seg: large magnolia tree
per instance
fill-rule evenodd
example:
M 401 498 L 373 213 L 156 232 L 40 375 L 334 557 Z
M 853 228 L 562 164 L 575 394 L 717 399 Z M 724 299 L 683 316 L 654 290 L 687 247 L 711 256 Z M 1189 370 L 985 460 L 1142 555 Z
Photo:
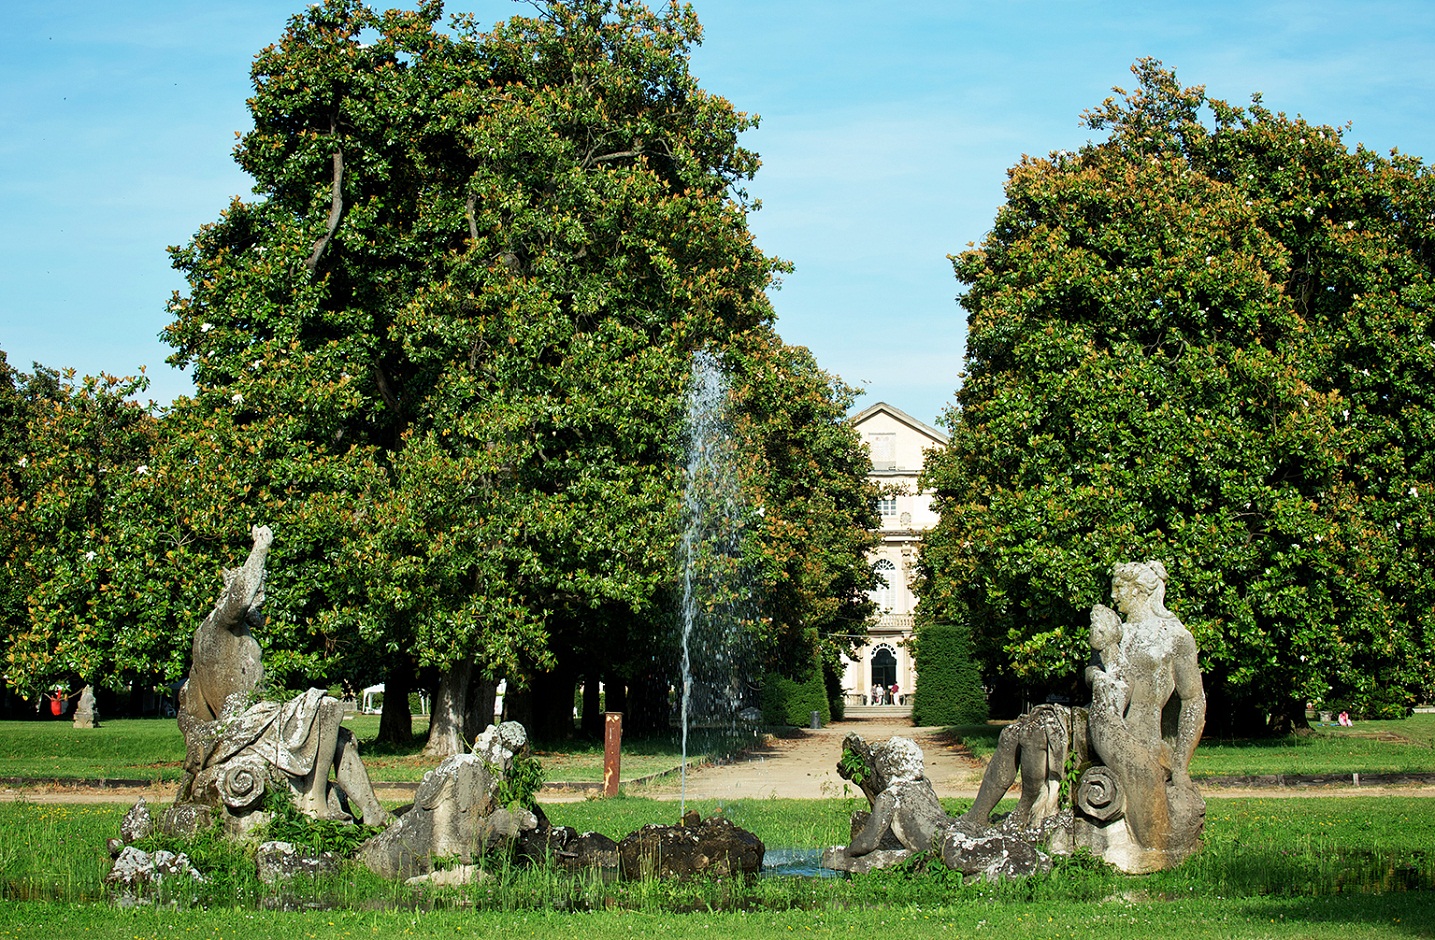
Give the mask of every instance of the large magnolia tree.
M 1120 560 L 1162 559 L 1171 573 L 1169 602 L 1197 637 L 1217 725 L 1264 717 L 1277 729 L 1303 723 L 1306 702 L 1346 706 L 1368 713 L 1390 713 L 1435 693 L 1435 386 L 1428 380 L 1435 368 L 1435 179 L 1418 158 L 1348 147 L 1340 130 L 1270 112 L 1258 99 L 1241 109 L 1179 85 L 1174 75 L 1149 59 L 1136 65 L 1139 84 L 1086 115 L 1090 127 L 1109 135 L 1074 152 L 1026 159 L 1010 171 L 1005 203 L 983 243 L 953 259 L 970 319 L 965 375 L 948 420 L 952 444 L 928 461 L 925 485 L 935 491 L 941 520 L 923 548 L 922 618 L 969 624 L 989 676 L 1048 686 L 1073 685 L 1086 651 L 1086 608 L 1105 597 L 1110 566 Z
M 482 32 L 466 17 L 439 29 L 440 2 L 379 14 L 352 0 L 330 0 L 293 18 L 280 42 L 259 54 L 254 67 L 253 127 L 235 153 L 255 182 L 255 199 L 238 201 L 173 255 L 190 286 L 172 300 L 172 362 L 192 369 L 197 393 L 174 409 L 181 444 L 206 443 L 233 455 L 221 472 L 238 526 L 261 520 L 275 526 L 270 637 L 295 669 L 336 669 L 355 682 L 387 677 L 402 689 L 419 668 L 442 674 L 429 747 L 440 754 L 458 749 L 476 678 L 506 676 L 517 684 L 557 672 L 570 684 L 545 698 L 569 721 L 573 676 L 598 678 L 610 650 L 628 657 L 669 618 L 657 608 L 671 594 L 677 513 L 681 404 L 693 351 L 763 344 L 772 315 L 764 293 L 780 264 L 757 250 L 746 227 L 750 203 L 741 187 L 759 163 L 736 139 L 754 121 L 700 87 L 688 70 L 688 51 L 701 32 L 691 8 L 674 3 L 660 12 L 616 0 L 559 0 Z M 828 579 L 845 591 L 861 574 Z

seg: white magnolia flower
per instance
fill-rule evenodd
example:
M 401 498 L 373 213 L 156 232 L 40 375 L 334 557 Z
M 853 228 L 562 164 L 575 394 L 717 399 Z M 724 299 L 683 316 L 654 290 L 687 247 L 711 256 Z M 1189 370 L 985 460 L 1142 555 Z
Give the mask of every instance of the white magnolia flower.
M 242 393 L 236 393 L 232 396 L 231 401 L 235 404 L 242 404 L 244 400 Z
M 206 322 L 201 325 L 200 329 L 202 333 L 208 333 L 214 328 L 213 324 L 209 322 Z
M 1409 495 L 1413 497 L 1418 496 L 1418 490 L 1416 487 L 1412 486 L 1409 491 Z
M 87 561 L 92 561 L 96 558 L 96 553 L 92 550 L 86 552 L 84 556 Z
M 141 463 L 136 469 L 136 474 L 141 476 L 148 475 L 149 469 L 147 465 Z
M 18 462 L 18 465 L 22 468 L 28 467 L 28 458 L 24 457 L 21 457 Z

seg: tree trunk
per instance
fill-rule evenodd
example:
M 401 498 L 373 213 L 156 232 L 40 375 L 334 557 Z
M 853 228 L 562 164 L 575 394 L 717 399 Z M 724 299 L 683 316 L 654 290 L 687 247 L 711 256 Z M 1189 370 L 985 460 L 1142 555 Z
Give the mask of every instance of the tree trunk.
M 535 674 L 532 681 L 533 722 L 530 729 L 538 739 L 549 741 L 559 741 L 571 739 L 574 733 L 573 712 L 576 677 L 571 669 L 561 666 L 550 673 Z
M 640 734 L 653 734 L 669 730 L 671 726 L 668 682 L 661 673 L 653 672 L 638 676 L 628 689 L 628 713 L 624 723 Z
M 462 753 L 466 747 L 465 722 L 468 690 L 473 670 L 472 662 L 462 661 L 454 664 L 442 673 L 439 685 L 433 701 L 428 741 L 423 753 L 427 757 L 446 757 Z
M 614 673 L 608 673 L 604 679 L 605 695 L 604 711 L 626 713 L 628 708 L 626 686 L 623 679 Z
M 494 722 L 494 716 L 497 685 L 497 680 L 478 675 L 471 680 L 467 699 L 466 730 L 470 739 Z
M 402 746 L 409 744 L 413 738 L 412 713 L 409 699 L 413 684 L 413 673 L 412 662 L 408 656 L 398 656 L 385 678 L 385 692 L 378 733 L 378 741 Z
M 603 735 L 602 703 L 600 699 L 600 681 L 596 672 L 591 672 L 584 676 L 581 724 L 581 732 L 584 738 L 593 739 L 601 739 Z

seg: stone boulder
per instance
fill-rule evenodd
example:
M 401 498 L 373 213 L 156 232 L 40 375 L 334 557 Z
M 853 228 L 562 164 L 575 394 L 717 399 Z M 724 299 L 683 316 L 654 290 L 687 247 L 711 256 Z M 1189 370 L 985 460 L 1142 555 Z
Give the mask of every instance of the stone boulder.
M 578 833 L 573 827 L 554 827 L 548 824 L 546 819 L 541 819 L 539 826 L 520 835 L 517 844 L 517 857 L 531 864 L 548 863 L 561 870 L 569 872 L 596 871 L 606 880 L 614 880 L 618 877 L 620 866 L 618 843 L 603 834 L 595 832 Z
M 204 878 L 185 854 L 161 850 L 151 854 L 133 846 L 126 846 L 115 860 L 111 870 L 103 879 L 106 884 L 130 889 L 156 885 L 166 879 L 185 878 L 203 882 Z
M 496 791 L 515 751 L 526 744 L 526 736 L 520 724 L 510 722 L 487 730 L 475 747 L 484 754 L 460 754 L 445 759 L 437 768 L 426 773 L 418 789 L 413 806 L 384 831 L 362 846 L 358 859 L 368 868 L 383 877 L 407 879 L 427 874 L 445 865 L 474 863 L 486 848 L 516 839 L 539 826 L 538 816 L 526 810 L 501 808 L 496 801 Z
M 335 852 L 317 852 L 306 847 L 300 847 L 288 842 L 276 841 L 265 841 L 258 846 L 256 852 L 257 873 L 260 881 L 271 885 L 286 881 L 300 875 L 313 878 L 337 872 L 343 859 Z
M 212 808 L 204 804 L 188 803 L 177 803 L 166 808 L 157 825 L 158 832 L 177 838 L 191 839 L 208 829 L 215 822 Z
M 141 796 L 131 809 L 127 812 L 120 825 L 120 837 L 124 844 L 129 844 L 152 835 L 155 829 L 155 822 L 145 799 Z
M 978 878 L 994 881 L 1004 878 L 1022 877 L 1051 870 L 1051 859 L 1020 836 L 965 821 L 957 821 L 948 826 L 940 837 L 936 847 L 944 865 L 974 880 Z
M 691 812 L 681 825 L 667 826 L 649 824 L 624 838 L 618 845 L 620 873 L 624 880 L 713 877 L 753 877 L 759 872 L 765 850 L 763 842 L 754 834 L 738 827 L 726 818 L 716 816 L 699 822 Z

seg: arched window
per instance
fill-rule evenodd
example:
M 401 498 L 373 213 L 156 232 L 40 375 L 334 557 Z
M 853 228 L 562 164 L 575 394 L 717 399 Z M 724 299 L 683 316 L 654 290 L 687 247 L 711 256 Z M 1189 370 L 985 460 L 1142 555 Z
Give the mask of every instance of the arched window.
M 895 609 L 897 597 L 896 588 L 897 568 L 890 560 L 882 559 L 875 564 L 875 570 L 880 580 L 879 586 L 870 593 L 871 598 L 878 608 L 880 613 L 890 613 Z

